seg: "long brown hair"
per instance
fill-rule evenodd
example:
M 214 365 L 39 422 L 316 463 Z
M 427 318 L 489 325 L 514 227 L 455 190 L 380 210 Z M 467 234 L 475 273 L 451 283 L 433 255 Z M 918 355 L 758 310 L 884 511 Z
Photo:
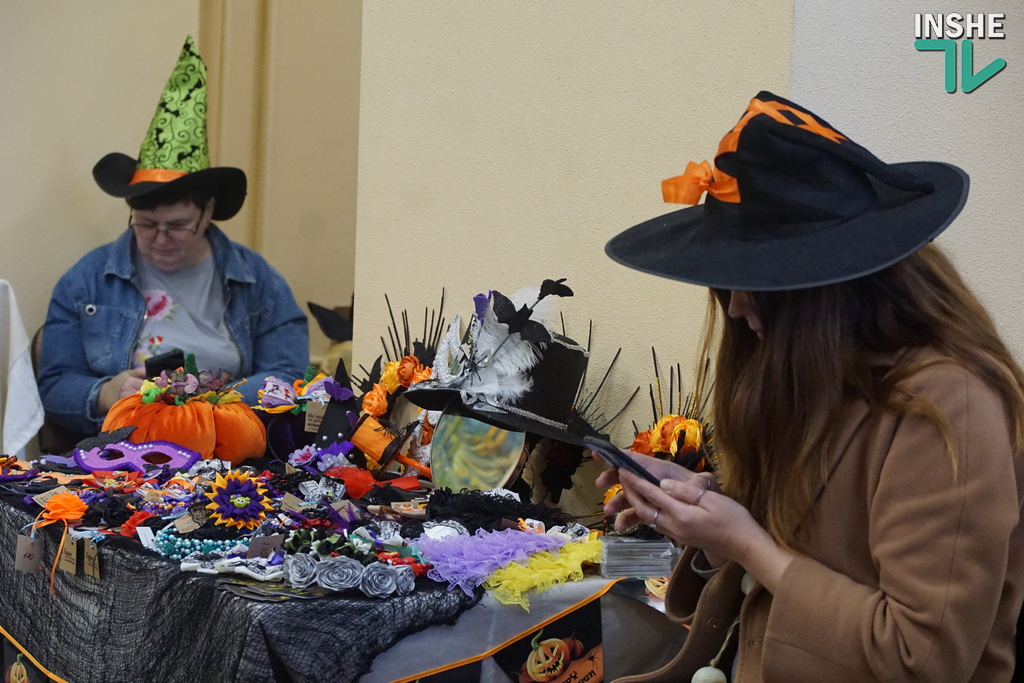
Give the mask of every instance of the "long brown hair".
M 957 458 L 950 423 L 930 401 L 898 392 L 897 385 L 925 365 L 907 360 L 904 350 L 928 346 L 977 375 L 1004 398 L 1015 451 L 1024 452 L 1024 375 L 998 336 L 991 318 L 960 278 L 951 262 L 933 244 L 877 273 L 843 283 L 800 290 L 749 293 L 765 330 L 762 341 L 742 321 L 726 317 L 730 292 L 713 289 L 709 308 L 710 330 L 719 314 L 723 316 L 715 376 L 714 416 L 720 469 L 727 492 L 747 507 L 778 541 L 792 547 L 800 520 L 826 476 L 827 454 L 838 447 L 835 426 L 841 423 L 842 412 L 852 400 L 865 400 L 877 416 L 885 411 L 919 415 L 931 421 L 943 435 L 955 477 Z

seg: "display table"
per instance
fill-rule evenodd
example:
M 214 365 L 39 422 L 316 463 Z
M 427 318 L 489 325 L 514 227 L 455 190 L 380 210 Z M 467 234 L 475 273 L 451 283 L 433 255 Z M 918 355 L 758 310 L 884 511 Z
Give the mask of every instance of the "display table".
M 52 526 L 39 530 L 45 546 L 39 572 L 30 574 L 14 569 L 17 535 L 33 518 L 24 511 L 0 502 L 0 560 L 4 567 L 4 588 L 0 592 L 0 627 L 52 675 L 75 683 L 204 681 L 257 683 L 266 681 L 333 682 L 353 681 L 368 670 L 373 659 L 404 636 L 434 624 L 451 623 L 479 599 L 421 579 L 412 595 L 381 600 L 356 595 L 267 603 L 245 599 L 216 588 L 216 576 L 180 571 L 179 566 L 132 542 L 115 538 L 99 546 L 102 580 L 56 570 L 54 595 L 50 590 L 49 575 L 62 530 Z
M 517 605 L 501 605 L 490 594 L 473 596 L 421 579 L 412 595 L 382 600 L 347 594 L 269 603 L 243 598 L 218 588 L 216 575 L 180 571 L 178 565 L 124 538 L 112 537 L 99 546 L 102 579 L 56 570 L 53 593 L 48 580 L 62 531 L 55 525 L 39 530 L 43 553 L 39 571 L 30 574 L 14 569 L 17 538 L 34 519 L 22 509 L 0 501 L 0 560 L 6 568 L 4 590 L 0 591 L 0 630 L 37 664 L 43 674 L 74 683 L 208 681 L 257 683 L 267 681 L 328 682 L 364 681 L 368 683 L 418 679 L 421 672 L 444 670 L 455 662 L 473 664 L 431 680 L 513 681 L 491 655 L 593 602 L 601 610 L 579 614 L 586 620 L 598 613 L 608 677 L 652 668 L 678 651 L 686 632 L 630 593 L 630 584 L 617 584 L 595 576 L 530 595 L 530 612 Z M 4 672 L 19 653 L 9 646 L 4 654 Z M 631 589 L 642 594 L 642 584 L 634 582 Z M 47 681 L 37 675 L 31 683 Z

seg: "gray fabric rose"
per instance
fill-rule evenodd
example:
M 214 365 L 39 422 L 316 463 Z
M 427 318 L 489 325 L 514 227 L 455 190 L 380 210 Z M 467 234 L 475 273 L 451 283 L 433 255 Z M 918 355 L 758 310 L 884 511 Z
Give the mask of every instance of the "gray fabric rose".
M 361 578 L 360 589 L 366 596 L 384 598 L 389 596 L 396 590 L 397 575 L 392 566 L 385 563 L 375 562 L 365 567 Z
M 316 560 L 308 554 L 302 553 L 286 556 L 284 564 L 284 575 L 286 583 L 293 588 L 303 589 L 312 586 L 316 580 Z
M 415 575 L 412 567 L 405 565 L 393 565 L 396 577 L 396 593 L 401 596 L 407 595 L 413 592 L 415 585 Z
M 332 591 L 341 591 L 359 586 L 364 569 L 363 565 L 353 558 L 344 556 L 328 558 L 316 563 L 315 581 L 319 586 Z

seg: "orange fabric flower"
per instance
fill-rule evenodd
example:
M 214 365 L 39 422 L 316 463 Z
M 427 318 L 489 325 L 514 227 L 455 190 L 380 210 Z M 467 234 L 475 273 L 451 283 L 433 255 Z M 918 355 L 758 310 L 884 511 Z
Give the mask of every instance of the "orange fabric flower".
M 397 368 L 397 375 L 399 382 L 403 387 L 407 388 L 413 383 L 416 373 L 423 369 L 423 366 L 415 356 L 409 355 L 401 359 Z
M 42 517 L 49 521 L 43 524 L 59 521 L 75 521 L 81 519 L 89 507 L 78 496 L 70 492 L 64 492 L 54 495 L 46 501 Z
M 398 371 L 399 361 L 393 361 L 386 364 L 382 373 L 380 380 L 380 384 L 384 386 L 385 390 L 390 394 L 395 392 L 401 384 L 398 377 Z
M 652 440 L 651 430 L 646 430 L 637 434 L 633 442 L 629 448 L 633 452 L 645 455 L 654 455 L 651 446 L 651 438 Z
M 363 396 L 362 407 L 363 411 L 375 418 L 383 415 L 388 410 L 388 393 L 384 385 L 378 383 L 374 385 L 370 392 L 368 392 Z
M 667 452 L 676 455 L 681 446 L 684 452 L 694 452 L 702 446 L 702 427 L 698 421 L 683 416 L 670 414 L 661 418 L 651 430 L 650 448 L 655 452 Z M 680 445 L 679 438 L 681 433 L 686 433 Z
M 613 497 L 614 498 L 622 489 L 622 487 L 620 484 L 616 484 L 611 487 L 605 492 L 603 500 L 603 504 L 607 505 Z
M 144 510 L 139 510 L 134 513 L 126 522 L 122 524 L 120 531 L 120 535 L 128 537 L 134 537 L 137 533 L 137 525 L 143 521 L 156 515 L 152 513 Z

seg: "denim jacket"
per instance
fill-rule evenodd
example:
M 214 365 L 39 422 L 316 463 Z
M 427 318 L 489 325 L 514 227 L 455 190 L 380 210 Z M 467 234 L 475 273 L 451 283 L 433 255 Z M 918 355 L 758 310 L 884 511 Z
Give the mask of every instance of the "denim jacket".
M 99 433 L 104 416 L 96 414 L 96 404 L 102 383 L 132 366 L 131 353 L 146 315 L 146 305 L 132 257 L 135 246 L 133 233 L 129 228 L 115 241 L 89 252 L 59 280 L 53 292 L 43 332 L 38 385 L 47 414 L 68 431 L 86 436 Z M 255 404 L 259 387 L 266 376 L 275 375 L 284 379 L 302 377 L 308 362 L 309 335 L 307 318 L 298 306 L 285 279 L 256 252 L 231 241 L 212 223 L 206 232 L 225 291 L 225 324 L 241 355 L 241 374 L 249 381 L 237 388 L 251 406 Z

